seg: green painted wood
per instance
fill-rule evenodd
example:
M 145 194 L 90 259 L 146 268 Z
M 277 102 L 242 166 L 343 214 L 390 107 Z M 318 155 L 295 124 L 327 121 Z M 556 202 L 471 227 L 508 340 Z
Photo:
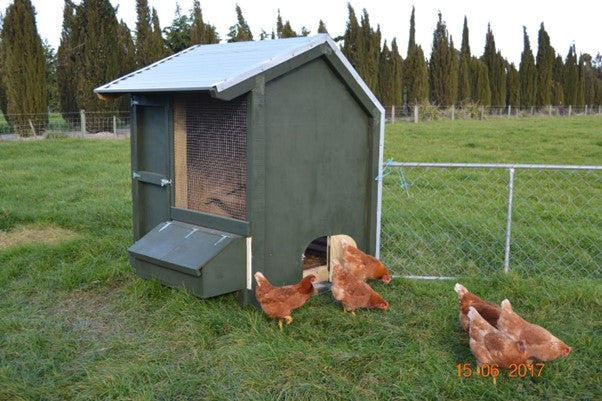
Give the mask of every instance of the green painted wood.
M 176 221 L 167 221 L 158 225 L 128 249 L 129 253 L 139 259 L 171 269 L 195 276 L 200 276 L 202 268 L 233 242 L 233 241 L 242 237 L 234 234 L 180 222 Z
M 244 270 L 235 268 L 238 261 L 245 252 L 245 242 L 243 237 L 234 241 L 201 269 L 201 276 L 195 276 L 171 269 L 130 256 L 130 263 L 135 267 L 137 274 L 144 278 L 157 280 L 163 284 L 170 287 L 184 289 L 196 296 L 202 298 L 208 298 L 244 289 Z
M 252 187 L 258 198 L 265 197 L 264 215 L 253 214 L 253 229 L 254 270 L 261 270 L 276 285 L 288 284 L 298 281 L 302 275 L 302 254 L 309 243 L 317 237 L 339 234 L 347 234 L 354 238 L 361 249 L 368 250 L 373 242 L 371 197 L 377 185 L 373 178 L 378 174 L 372 159 L 377 158 L 377 139 L 370 124 L 370 116 L 346 83 L 341 81 L 337 72 L 321 57 L 266 84 L 265 95 L 265 139 L 265 161 L 253 168 L 265 168 L 265 183 L 259 188 Z M 255 253 L 256 245 L 265 260 L 258 262 Z M 257 229 L 263 224 L 264 234 Z M 254 125 L 252 135 L 256 135 Z
M 168 151 L 169 147 L 168 128 L 168 114 L 167 105 L 163 97 L 154 98 L 152 104 L 146 97 L 134 96 L 133 132 L 132 151 L 132 170 L 140 175 L 148 178 L 153 177 L 168 177 L 170 173 L 170 164 L 171 156 Z M 163 186 L 151 179 L 144 181 L 133 179 L 134 232 L 136 241 L 160 223 L 170 219 L 171 194 L 170 196 L 171 186 Z
M 258 271 L 262 271 L 265 264 L 265 252 L 264 242 L 266 226 L 265 191 L 265 184 L 266 168 L 265 164 L 266 154 L 266 120 L 265 97 L 265 81 L 263 76 L 256 77 L 255 86 L 249 97 L 250 107 L 249 107 L 247 143 L 248 150 L 247 159 L 247 208 L 248 218 L 251 223 L 252 251 L 252 274 Z M 256 284 L 253 278 L 252 283 L 252 290 L 246 289 L 246 280 L 244 290 L 239 293 L 239 300 L 246 305 L 257 305 L 254 290 Z
M 250 235 L 250 224 L 249 222 L 213 215 L 191 210 L 172 207 L 171 210 L 171 216 L 173 220 L 180 221 L 201 226 L 236 234 L 242 236 L 246 236 Z

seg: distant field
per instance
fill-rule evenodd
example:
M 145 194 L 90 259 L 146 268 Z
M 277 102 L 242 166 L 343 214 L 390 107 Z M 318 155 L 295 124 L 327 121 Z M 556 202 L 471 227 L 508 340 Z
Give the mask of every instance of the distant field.
M 602 116 L 589 116 L 511 119 L 500 118 L 485 120 L 468 120 L 421 122 L 417 124 L 402 122 L 387 125 L 385 152 L 385 160 L 391 157 L 397 161 L 464 162 L 497 163 L 571 164 L 602 164 Z
M 129 142 L 124 140 L 61 140 L 0 142 L 0 229 L 12 234 L 24 226 L 63 241 L 53 244 L 23 231 L 16 240 L 22 245 L 0 248 L 0 400 L 86 400 L 107 399 L 150 400 L 249 399 L 433 400 L 440 399 L 542 400 L 593 399 L 599 398 L 599 358 L 602 353 L 599 316 L 602 305 L 602 281 L 541 275 L 525 279 L 518 273 L 479 275 L 464 279 L 465 286 L 495 303 L 510 297 L 515 309 L 534 322 L 543 325 L 575 349 L 568 358 L 547 363 L 540 378 L 498 378 L 495 386 L 490 378 L 459 378 L 456 364 L 475 362 L 458 321 L 454 282 L 395 279 L 389 286 L 378 282 L 374 286 L 391 304 L 389 312 L 360 311 L 356 317 L 341 312 L 329 293 L 320 294 L 294 314 L 295 321 L 282 332 L 258 310 L 239 307 L 233 294 L 205 301 L 137 277 L 127 262 L 127 247 L 132 243 Z M 387 155 L 397 160 L 507 162 L 600 163 L 601 119 L 588 118 L 525 120 L 523 127 L 517 122 L 439 122 L 415 124 L 400 123 L 387 127 Z M 506 135 L 502 125 L 511 124 Z

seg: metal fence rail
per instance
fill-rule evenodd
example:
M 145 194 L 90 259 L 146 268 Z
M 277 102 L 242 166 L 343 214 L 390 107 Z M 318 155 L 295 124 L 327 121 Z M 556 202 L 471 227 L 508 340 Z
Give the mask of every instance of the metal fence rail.
M 527 164 L 400 163 L 390 162 L 383 180 L 381 258 L 395 273 L 406 276 L 435 277 L 452 277 L 487 274 L 498 271 L 517 271 L 523 275 L 545 274 L 602 278 L 602 166 L 535 165 Z

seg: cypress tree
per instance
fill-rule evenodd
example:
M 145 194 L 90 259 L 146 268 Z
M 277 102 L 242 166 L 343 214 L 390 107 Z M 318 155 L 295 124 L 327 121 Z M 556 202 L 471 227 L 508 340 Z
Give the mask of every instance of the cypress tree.
M 383 46 L 379 59 L 379 77 L 380 77 L 377 95 L 382 104 L 386 106 L 389 106 L 394 104 L 394 62 L 390 51 L 385 40 Z
M 171 25 L 164 29 L 165 35 L 165 42 L 170 52 L 175 53 L 179 52 L 191 46 L 192 45 L 191 38 L 191 27 L 188 16 L 181 13 L 181 10 L 178 4 L 176 4 L 176 10 Z
M 506 103 L 514 108 L 519 107 L 520 105 L 520 88 L 519 75 L 518 71 L 515 66 L 514 63 L 510 63 L 508 67 L 507 82 L 507 98 Z
M 576 106 L 578 93 L 579 74 L 576 55 L 575 45 L 573 44 L 569 49 L 564 66 L 564 80 L 563 84 L 564 100 L 566 105 Z
M 393 86 L 392 101 L 393 105 L 401 106 L 403 104 L 402 97 L 402 93 L 403 63 L 403 59 L 399 52 L 398 46 L 397 45 L 396 38 L 393 38 L 391 45 L 391 55 L 393 62 L 393 81 L 392 88 Z
M 76 70 L 77 59 L 80 49 L 79 43 L 77 39 L 79 36 L 76 15 L 76 7 L 71 0 L 65 0 L 63 15 L 63 23 L 60 44 L 57 53 L 57 80 L 60 108 L 64 118 L 68 121 L 72 121 L 73 117 L 79 118 L 79 114 L 70 114 L 78 111 L 77 98 L 76 100 L 77 88 L 77 78 L 78 74 Z
M 138 68 L 151 64 L 155 59 L 152 53 L 152 39 L 151 16 L 148 0 L 136 0 L 137 21 L 136 22 L 136 63 Z
M 472 59 L 472 68 L 474 79 L 474 85 L 475 101 L 484 106 L 489 106 L 491 103 L 491 91 L 489 82 L 487 65 L 478 59 L 474 57 Z
M 491 105 L 497 107 L 501 107 L 505 105 L 506 99 L 506 84 L 505 63 L 499 51 L 496 51 L 495 40 L 489 24 L 487 29 L 485 50 L 482 58 L 488 69 L 488 76 L 491 92 Z
M 324 22 L 320 19 L 319 22 L 319 24 L 317 32 L 320 33 L 324 33 L 328 34 L 328 32 Z
M 584 107 L 585 103 L 585 63 L 583 55 L 579 56 L 578 69 L 578 73 L 577 92 L 577 96 L 576 107 Z
M 76 40 L 79 47 L 76 55 L 77 63 L 76 67 L 77 75 L 77 104 L 79 109 L 84 109 L 88 112 L 101 111 L 117 111 L 118 103 L 112 102 L 100 101 L 93 92 L 93 89 L 120 76 L 122 72 L 123 52 L 116 43 L 119 37 L 119 24 L 116 18 L 116 11 L 108 0 L 83 0 L 77 8 L 76 16 L 78 29 Z M 112 129 L 112 123 L 105 118 L 94 119 L 92 115 L 87 121 L 87 129 L 93 132 Z
M 348 10 L 348 20 L 346 24 L 346 29 L 343 36 L 344 42 L 341 50 L 354 68 L 362 75 L 361 72 L 363 68 L 362 64 L 363 50 L 363 42 L 360 35 L 360 26 L 353 8 L 350 3 L 347 4 Z
M 558 54 L 554 61 L 552 71 L 551 103 L 554 105 L 560 105 L 564 104 L 564 91 L 563 87 L 564 79 L 564 65 L 562 57 Z
M 431 100 L 435 103 L 441 105 L 449 106 L 455 103 L 457 91 L 457 66 L 455 50 L 449 38 L 445 23 L 442 19 L 442 15 L 439 11 L 438 18 L 438 22 L 434 34 L 430 65 L 429 63 L 430 78 Z
M 199 0 L 194 0 L 191 18 L 190 18 L 192 22 L 190 31 L 191 41 L 191 45 L 198 44 L 208 44 L 219 43 L 219 38 L 215 26 L 212 25 L 203 21 L 202 11 L 200 5 Z M 267 37 L 266 31 L 262 31 L 263 34 Z
M 150 36 L 149 45 L 149 49 L 150 61 L 153 62 L 157 61 L 167 56 L 168 54 L 162 34 L 160 26 L 159 20 L 156 9 L 153 6 L 152 11 L 152 31 Z M 189 47 L 193 43 L 189 40 L 186 47 Z
M 228 42 L 251 41 L 253 40 L 253 36 L 247 22 L 243 17 L 241 8 L 236 4 L 237 23 L 230 27 L 230 31 L 228 34 L 229 38 Z
M 360 39 L 362 42 L 361 50 L 362 48 L 360 67 L 358 71 L 368 86 L 373 92 L 377 92 L 379 78 L 378 74 L 379 70 L 380 43 L 381 37 L 380 28 L 378 25 L 376 32 L 372 29 L 366 9 L 363 9 L 363 13 L 361 18 L 360 31 Z
M 136 69 L 136 48 L 129 28 L 125 22 L 121 20 L 118 27 L 118 44 L 121 55 L 121 70 L 119 74 L 121 76 L 128 74 Z M 129 100 L 129 96 L 122 96 L 116 99 L 118 111 L 125 111 L 129 109 L 130 105 Z
M 581 56 L 584 70 L 584 103 L 587 105 L 597 105 L 596 101 L 597 79 L 593 66 L 592 61 L 592 56 L 586 53 Z
M 27 136 L 32 132 L 28 122 L 32 117 L 24 114 L 41 114 L 35 118 L 35 132 L 43 131 L 48 123 L 47 100 L 46 66 L 43 45 L 36 28 L 35 12 L 30 0 L 15 0 L 7 9 L 0 35 L 2 47 L 2 73 L 3 86 L 6 96 L 6 112 L 5 116 L 10 125 L 21 135 Z
M 429 87 L 428 86 L 428 69 L 422 48 L 415 43 L 415 9 L 413 6 L 410 21 L 410 27 L 408 49 L 406 60 L 404 63 L 405 68 L 403 69 L 404 79 L 403 87 L 405 103 L 414 104 L 428 100 Z
M 278 38 L 288 38 L 300 36 L 292 29 L 290 22 L 287 20 L 283 25 L 282 19 L 280 13 L 280 9 L 278 9 L 277 24 L 276 33 Z M 304 35 L 302 36 L 306 36 L 308 35 Z
M 3 64 L 2 49 L 2 39 L 0 33 L 0 110 L 4 116 L 7 112 L 7 106 L 6 91 L 5 91 L 2 77 L 4 76 L 3 67 L 2 69 Z M 3 16 L 0 11 L 0 32 L 2 31 L 3 21 Z
M 537 90 L 536 105 L 539 107 L 545 106 L 551 104 L 552 78 L 552 70 L 554 62 L 554 56 L 555 52 L 550 43 L 550 39 L 544 27 L 544 23 L 542 21 L 538 35 L 538 50 L 536 59 L 537 77 Z
M 470 63 L 471 58 L 469 42 L 469 33 L 467 25 L 467 19 L 465 15 L 462 37 L 462 42 L 460 54 L 458 78 L 458 101 L 461 103 L 469 103 L 471 100 L 471 86 Z
M 45 40 L 43 43 L 44 54 L 45 58 L 46 68 L 47 96 L 47 106 L 49 110 L 54 111 L 60 110 L 58 90 L 57 79 L 57 56 L 51 45 Z
M 535 105 L 537 72 L 535 66 L 533 54 L 531 49 L 528 35 L 525 27 L 523 27 L 524 35 L 524 49 L 521 55 L 521 59 L 519 73 L 519 77 L 521 89 L 520 95 L 521 107 L 530 107 Z

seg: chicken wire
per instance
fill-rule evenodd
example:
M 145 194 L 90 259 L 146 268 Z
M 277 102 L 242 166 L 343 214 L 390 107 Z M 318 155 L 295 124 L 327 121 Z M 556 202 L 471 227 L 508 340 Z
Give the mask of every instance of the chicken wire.
M 583 169 L 565 169 L 569 166 L 531 166 L 525 167 L 492 165 L 468 166 L 431 163 L 429 168 L 415 163 L 395 163 L 383 179 L 381 258 L 397 275 L 450 277 L 484 275 L 506 270 L 526 275 L 548 274 L 560 276 L 602 278 L 602 166 L 587 166 Z
M 186 185 L 187 209 L 242 220 L 246 219 L 246 145 L 247 123 L 247 98 L 243 96 L 228 102 L 215 99 L 205 92 L 189 95 L 177 96 L 174 119 L 176 123 L 185 121 L 186 140 L 176 145 L 175 155 L 186 155 Z M 176 180 L 176 192 L 181 184 Z

